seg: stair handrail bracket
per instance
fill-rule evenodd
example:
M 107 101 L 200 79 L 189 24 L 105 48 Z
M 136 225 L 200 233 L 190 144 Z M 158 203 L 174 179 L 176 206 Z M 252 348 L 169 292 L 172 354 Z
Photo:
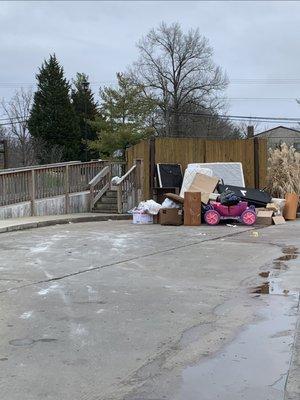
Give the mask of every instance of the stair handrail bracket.
M 89 182 L 90 194 L 90 211 L 92 211 L 96 203 L 106 192 L 110 188 L 111 174 L 111 166 L 107 165 Z

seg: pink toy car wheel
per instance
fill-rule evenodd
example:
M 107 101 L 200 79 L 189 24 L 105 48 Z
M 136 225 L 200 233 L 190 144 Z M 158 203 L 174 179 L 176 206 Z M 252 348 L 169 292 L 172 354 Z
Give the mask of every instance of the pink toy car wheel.
M 209 210 L 205 213 L 204 218 L 206 223 L 210 225 L 217 225 L 219 223 L 220 219 L 220 215 L 217 211 L 213 210 Z
M 250 210 L 247 210 L 243 212 L 241 216 L 241 221 L 246 225 L 253 225 L 256 221 L 256 213 L 254 211 Z

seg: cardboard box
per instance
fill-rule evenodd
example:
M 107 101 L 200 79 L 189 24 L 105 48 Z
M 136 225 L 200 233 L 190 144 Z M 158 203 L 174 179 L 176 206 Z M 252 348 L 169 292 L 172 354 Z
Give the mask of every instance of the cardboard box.
M 286 223 L 286 222 L 283 216 L 274 216 L 272 219 L 274 224 L 277 225 L 283 224 Z
M 267 210 L 258 210 L 257 213 L 257 217 L 256 224 L 259 225 L 264 225 L 269 226 L 267 225 L 272 225 L 273 221 L 272 222 L 273 211 Z
M 191 185 L 188 190 L 190 192 L 200 192 L 201 194 L 201 199 L 202 203 L 207 204 L 209 199 L 209 195 L 214 192 L 219 180 L 219 178 L 215 177 L 211 177 L 200 173 L 196 173 Z
M 153 224 L 153 215 L 148 214 L 139 212 L 133 212 L 133 224 Z
M 159 216 L 159 220 L 161 225 L 172 225 L 176 226 L 184 224 L 183 223 L 183 213 L 181 208 L 161 208 L 160 211 Z

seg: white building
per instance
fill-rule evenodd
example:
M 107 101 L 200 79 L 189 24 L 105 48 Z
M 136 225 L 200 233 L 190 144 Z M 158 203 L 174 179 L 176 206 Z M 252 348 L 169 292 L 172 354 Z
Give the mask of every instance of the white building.
M 293 145 L 296 149 L 296 150 L 300 152 L 300 131 L 292 128 L 281 126 L 280 126 L 264 131 L 255 135 L 255 137 L 262 138 L 268 138 L 268 147 L 273 148 L 283 143 L 285 143 L 290 146 Z

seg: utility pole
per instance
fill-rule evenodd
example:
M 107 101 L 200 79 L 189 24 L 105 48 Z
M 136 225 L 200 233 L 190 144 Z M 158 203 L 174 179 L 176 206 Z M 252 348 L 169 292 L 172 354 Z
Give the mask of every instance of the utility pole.
M 248 140 L 249 138 L 253 138 L 254 136 L 254 126 L 247 126 L 247 136 Z

